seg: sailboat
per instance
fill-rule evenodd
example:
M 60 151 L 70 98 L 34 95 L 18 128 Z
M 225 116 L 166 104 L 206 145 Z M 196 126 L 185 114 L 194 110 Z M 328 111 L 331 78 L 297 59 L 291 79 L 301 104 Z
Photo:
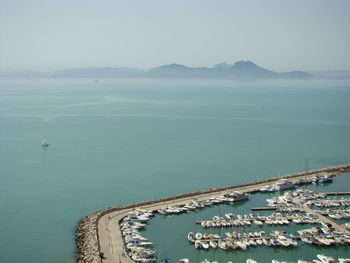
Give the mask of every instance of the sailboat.
M 42 146 L 46 147 L 50 145 L 49 144 L 46 138 L 44 138 L 42 142 Z

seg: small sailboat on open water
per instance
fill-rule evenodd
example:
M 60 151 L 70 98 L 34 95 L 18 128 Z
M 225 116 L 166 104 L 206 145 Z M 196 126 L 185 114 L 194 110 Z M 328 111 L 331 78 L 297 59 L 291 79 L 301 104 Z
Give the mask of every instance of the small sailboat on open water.
M 45 147 L 49 146 L 49 144 L 46 138 L 44 138 L 42 142 L 42 146 Z

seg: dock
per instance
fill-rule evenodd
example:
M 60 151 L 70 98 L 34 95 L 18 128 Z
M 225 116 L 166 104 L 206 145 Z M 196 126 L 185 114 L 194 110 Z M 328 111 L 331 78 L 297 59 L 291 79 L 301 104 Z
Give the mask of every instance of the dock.
M 277 207 L 258 207 L 254 208 L 251 208 L 252 211 L 257 211 L 272 210 L 276 210 L 279 208 Z
M 315 211 L 307 206 L 303 204 L 298 204 L 304 209 L 306 213 L 310 213 L 313 214 L 320 220 L 325 224 L 331 224 L 333 228 L 337 231 L 341 232 L 345 234 L 350 234 L 350 231 L 347 230 L 346 227 L 343 226 L 338 224 L 332 220 L 326 217 Z
M 350 192 L 332 192 L 328 193 L 324 193 L 328 196 L 339 195 L 350 195 Z
M 87 216 L 80 221 L 76 230 L 76 235 L 77 253 L 76 258 L 78 263 L 85 263 L 89 262 L 98 263 L 134 263 L 127 254 L 125 250 L 121 231 L 119 227 L 119 223 L 123 218 L 136 209 L 146 209 L 151 210 L 164 209 L 170 205 L 181 205 L 194 199 L 203 200 L 219 195 L 223 194 L 227 191 L 256 192 L 261 188 L 277 182 L 278 180 L 285 179 L 295 182 L 300 179 L 308 180 L 320 173 L 327 173 L 331 175 L 335 175 L 350 172 L 350 164 L 347 164 L 302 172 L 288 175 L 275 177 L 237 185 L 208 189 L 190 193 L 167 197 L 156 200 L 147 201 L 103 209 L 95 212 Z M 341 226 L 337 225 L 332 221 L 318 214 L 318 215 L 324 222 L 331 221 L 332 225 L 337 229 L 344 231 Z M 307 207 L 303 207 L 305 211 L 316 214 L 314 211 Z

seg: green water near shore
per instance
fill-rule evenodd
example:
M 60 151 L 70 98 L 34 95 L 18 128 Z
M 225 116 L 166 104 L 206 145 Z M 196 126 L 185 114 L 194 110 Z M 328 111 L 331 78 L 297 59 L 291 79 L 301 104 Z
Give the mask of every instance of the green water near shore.
M 350 82 L 309 80 L 301 81 L 271 81 L 251 82 L 180 80 L 100 80 L 98 84 L 89 79 L 0 79 L 0 210 L 0 262 L 53 263 L 64 262 L 69 263 L 74 262 L 74 229 L 79 219 L 95 210 L 111 206 L 208 188 L 235 184 L 303 170 L 306 164 L 309 168 L 318 168 L 350 162 Z M 173 252 L 182 255 L 177 247 L 185 243 L 181 237 L 180 244 L 173 243 Z M 50 144 L 48 148 L 41 147 L 41 140 L 46 136 Z M 164 227 L 169 224 L 165 219 L 156 232 L 162 233 Z M 181 216 L 170 219 L 176 221 L 186 220 Z M 193 222 L 187 226 L 193 229 Z

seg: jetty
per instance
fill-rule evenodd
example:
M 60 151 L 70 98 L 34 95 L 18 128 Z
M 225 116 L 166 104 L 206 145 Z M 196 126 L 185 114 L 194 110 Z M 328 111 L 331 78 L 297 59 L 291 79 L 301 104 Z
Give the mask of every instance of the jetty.
M 251 208 L 252 211 L 257 211 L 272 210 L 276 210 L 279 208 L 277 207 L 254 207 L 256 208 Z
M 328 196 L 329 194 L 329 196 L 334 195 L 350 195 L 350 192 L 332 192 L 328 193 L 324 193 Z
M 322 215 L 314 210 L 303 204 L 300 204 L 303 208 L 305 211 L 305 212 L 313 214 L 320 220 L 325 224 L 327 225 L 328 224 L 333 227 L 336 231 L 346 234 L 350 234 L 350 231 L 347 230 L 346 227 L 343 226 L 338 224 L 332 220 Z
M 170 206 L 180 206 L 190 202 L 194 199 L 198 201 L 204 201 L 219 195 L 223 195 L 229 191 L 239 191 L 243 193 L 250 193 L 259 192 L 262 187 L 266 187 L 283 179 L 286 179 L 297 184 L 306 183 L 311 182 L 314 176 L 320 174 L 326 174 L 330 176 L 336 176 L 340 174 L 350 172 L 350 164 L 317 169 L 283 176 L 274 177 L 247 183 L 224 187 L 212 188 L 194 192 L 171 196 L 155 200 L 141 202 L 99 210 L 81 219 L 75 231 L 76 241 L 76 261 L 79 263 L 131 263 L 135 262 L 129 256 L 126 251 L 122 234 L 120 227 L 120 222 L 131 213 L 139 209 L 144 209 L 153 211 L 166 209 Z M 302 207 L 306 210 L 310 208 Z

